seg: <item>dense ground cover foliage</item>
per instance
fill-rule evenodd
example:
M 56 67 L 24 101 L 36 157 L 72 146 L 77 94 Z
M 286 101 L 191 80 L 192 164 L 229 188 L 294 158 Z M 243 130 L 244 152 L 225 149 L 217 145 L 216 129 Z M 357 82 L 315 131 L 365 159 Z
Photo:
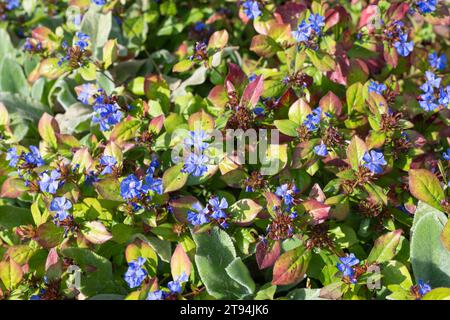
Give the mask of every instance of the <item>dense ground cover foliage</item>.
M 450 299 L 450 143 L 449 10 L 444 0 L 378 1 L 300 1 L 69 0 L 65 1 L 1 0 L 0 11 L 0 299 L 377 299 Z

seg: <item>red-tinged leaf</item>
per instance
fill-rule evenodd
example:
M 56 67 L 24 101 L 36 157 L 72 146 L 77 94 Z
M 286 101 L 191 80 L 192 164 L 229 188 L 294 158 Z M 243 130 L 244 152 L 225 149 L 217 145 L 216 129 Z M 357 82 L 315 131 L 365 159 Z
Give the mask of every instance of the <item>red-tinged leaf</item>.
M 296 27 L 298 23 L 298 21 L 302 12 L 307 9 L 307 7 L 305 3 L 297 3 L 289 1 L 290 2 L 286 2 L 282 5 L 276 7 L 275 13 L 281 18 L 281 22 L 291 24 L 292 27 Z
M 140 120 L 134 119 L 128 119 L 130 120 L 125 120 L 121 122 L 115 126 L 111 133 L 110 138 L 111 141 L 115 141 L 118 145 L 122 145 L 125 142 L 134 138 L 135 138 L 136 133 L 141 124 Z
M 63 73 L 67 71 L 65 67 L 62 67 L 58 65 L 59 58 L 48 58 L 44 60 L 39 64 L 38 74 L 46 78 L 51 79 L 56 79 L 62 75 Z
M 326 95 L 321 98 L 319 102 L 319 106 L 321 107 L 324 112 L 328 112 L 337 116 L 341 116 L 340 115 L 342 111 L 342 103 L 338 97 L 331 91 L 329 91 Z
M 85 147 L 76 151 L 74 155 L 72 160 L 72 164 L 78 164 L 80 170 L 85 170 L 85 168 L 88 172 L 94 162 L 93 158 L 91 156 L 87 147 Z
M 255 80 L 248 84 L 248 85 L 245 89 L 241 99 L 241 106 L 244 106 L 253 109 L 257 103 L 258 102 L 263 90 L 263 85 L 264 81 L 262 76 L 257 76 Z
M 354 170 L 357 170 L 362 158 L 364 154 L 367 150 L 367 147 L 364 141 L 356 135 L 354 135 L 347 149 L 347 156 L 349 163 Z
M 400 243 L 402 231 L 403 230 L 399 229 L 388 233 L 381 236 L 376 240 L 372 249 L 367 259 L 368 263 L 381 263 L 386 262 L 390 260 L 395 256 L 397 252 L 397 248 Z
M 151 131 L 157 134 L 159 134 L 162 129 L 164 123 L 165 117 L 163 114 L 161 115 L 156 117 L 151 120 L 149 126 L 149 131 Z
M 288 88 L 283 94 L 277 101 L 275 107 L 276 109 L 280 109 L 287 108 L 293 104 L 294 102 L 298 100 L 298 97 L 295 92 L 292 88 Z
M 449 251 L 450 251 L 450 220 L 448 220 L 440 236 L 441 241 L 444 247 Z
M 202 130 L 206 131 L 214 129 L 215 125 L 214 117 L 213 117 L 207 113 L 202 109 L 201 111 L 194 113 L 189 117 L 188 122 L 189 130 L 194 131 L 198 131 Z
M 0 197 L 5 198 L 10 198 L 15 199 L 21 196 L 24 192 L 28 190 L 23 180 L 18 178 L 8 177 L 3 183 L 1 190 Z
M 373 22 L 376 18 L 380 11 L 379 7 L 376 5 L 369 5 L 364 9 L 362 10 L 361 15 L 358 26 L 358 30 L 359 29 L 367 25 L 369 29 L 369 30 L 374 28 Z
M 49 249 L 57 246 L 63 242 L 65 232 L 63 227 L 58 227 L 52 222 L 47 222 L 42 224 L 37 228 L 36 235 L 34 239 L 36 241 L 44 248 Z
M 331 81 L 332 81 L 339 84 L 346 85 L 347 85 L 347 76 L 349 71 L 350 63 L 350 62 L 345 53 L 341 53 L 339 50 L 336 54 L 337 57 L 335 67 L 331 70 L 327 72 L 327 77 L 329 77 Z
M 45 265 L 45 268 L 46 272 L 50 268 L 57 264 L 60 260 L 59 256 L 56 249 L 57 248 L 53 248 L 49 250 L 49 253 L 47 257 Z
M 256 247 L 256 258 L 258 266 L 260 270 L 273 266 L 276 261 L 280 255 L 281 251 L 281 246 L 280 241 L 260 241 Z
M 302 246 L 293 249 L 288 251 L 284 253 L 279 257 L 275 263 L 273 270 L 273 274 L 272 285 L 288 285 L 297 283 L 303 279 L 305 274 L 307 270 L 308 265 L 311 258 L 311 252 L 307 250 Z
M 56 248 L 52 248 L 49 252 L 46 262 L 45 267 L 46 274 L 50 281 L 58 279 L 61 277 L 63 270 L 63 263 L 62 259 L 59 258 Z
M 187 216 L 187 211 L 192 209 L 192 205 L 199 201 L 194 197 L 190 195 L 188 196 L 182 196 L 179 198 L 170 201 L 169 203 L 173 210 L 174 217 L 175 217 L 178 222 L 183 223 L 188 223 Z
M 409 189 L 412 195 L 418 199 L 440 210 L 442 210 L 440 203 L 445 199 L 445 195 L 443 190 L 437 177 L 431 172 L 425 169 L 409 169 Z
M 241 199 L 229 207 L 228 211 L 229 211 L 231 216 L 233 220 L 237 225 L 244 226 L 248 225 L 255 219 L 258 214 L 262 209 L 260 205 L 254 201 L 250 199 Z
M 238 91 L 239 95 L 241 95 L 245 87 L 248 83 L 248 78 L 247 76 L 238 65 L 232 63 L 228 63 L 228 73 L 225 79 L 225 84 L 228 80 L 229 81 L 233 84 L 234 88 Z
M 208 96 L 208 99 L 212 102 L 215 107 L 222 109 L 224 109 L 228 101 L 228 95 L 226 90 L 224 86 L 222 85 L 218 85 L 214 87 L 213 87 L 210 92 Z
M 392 66 L 392 68 L 396 68 L 398 64 L 398 54 L 396 50 L 393 46 L 390 46 L 386 45 L 384 49 L 383 54 L 384 59 L 389 66 Z
M 311 189 L 310 194 L 309 192 L 309 197 L 315 200 L 320 202 L 324 202 L 326 199 L 326 197 L 319 184 L 317 183 L 315 183 Z
M 395 2 L 397 3 L 392 3 L 387 11 L 386 16 L 389 17 L 389 20 L 394 21 L 401 20 L 405 17 L 409 10 L 409 4 L 404 2 Z
M 87 229 L 82 231 L 83 234 L 86 239 L 92 243 L 97 244 L 101 244 L 106 242 L 112 238 L 112 235 L 100 221 L 90 221 L 85 224 L 85 225 Z
M 40 119 L 38 125 L 38 130 L 40 135 L 43 140 L 50 144 L 53 148 L 57 149 L 57 139 L 56 134 L 61 132 L 60 131 L 59 126 L 55 118 L 48 114 L 49 113 L 44 113 Z
M 172 277 L 173 279 L 177 279 L 184 272 L 189 278 L 189 276 L 191 272 L 191 264 L 190 260 L 183 247 L 181 243 L 179 243 L 176 248 L 171 258 L 170 264 Z
M 266 207 L 266 208 L 271 215 L 274 216 L 276 215 L 274 208 L 275 207 L 280 207 L 281 205 L 281 199 L 275 194 L 271 192 L 266 192 L 265 191 L 264 196 L 267 202 Z
M 222 49 L 223 48 L 227 45 L 229 37 L 228 32 L 225 30 L 221 30 L 213 33 L 209 39 L 208 48 L 218 49 Z
M 350 16 L 345 9 L 345 8 L 339 5 L 336 5 L 326 11 L 325 16 L 325 30 L 332 28 L 332 27 L 340 22 L 346 21 L 348 20 Z
M 250 50 L 254 52 L 258 55 L 263 57 L 268 58 L 272 57 L 275 53 L 281 49 L 281 48 L 273 39 L 267 36 L 263 35 L 255 35 L 252 39 L 251 45 L 250 46 Z
M 347 76 L 347 83 L 350 85 L 354 83 L 359 82 L 363 83 L 364 82 L 368 79 L 369 75 L 369 69 L 366 63 L 361 59 L 351 59 L 349 68 Z
M 32 38 L 38 40 L 43 48 L 45 48 L 51 51 L 54 49 L 55 45 L 56 35 L 49 28 L 42 26 L 40 26 L 32 30 L 31 35 L 32 33 Z
M 12 290 L 14 288 L 19 284 L 23 277 L 23 271 L 20 265 L 16 263 L 13 259 L 9 259 L 9 261 L 1 261 L 0 264 L 0 279 L 3 283 L 3 284 L 8 290 Z
M 326 220 L 328 219 L 331 207 L 325 204 L 314 199 L 310 199 L 302 203 L 306 210 L 311 216 L 313 220 L 313 224 L 318 224 L 322 223 Z

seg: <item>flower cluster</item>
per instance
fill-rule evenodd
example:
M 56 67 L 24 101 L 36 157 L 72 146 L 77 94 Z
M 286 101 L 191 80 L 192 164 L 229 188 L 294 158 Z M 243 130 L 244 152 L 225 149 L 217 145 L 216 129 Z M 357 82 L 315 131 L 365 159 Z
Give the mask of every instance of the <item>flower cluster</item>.
M 325 18 L 318 14 L 311 14 L 308 19 L 307 23 L 306 20 L 302 20 L 297 29 L 298 30 L 292 31 L 292 35 L 296 41 L 303 44 L 308 47 L 317 47 L 317 43 L 318 39 L 322 34 L 325 23 Z
M 191 210 L 188 210 L 187 214 L 187 218 L 190 224 L 195 226 L 199 226 L 213 221 L 217 222 L 221 227 L 226 228 L 228 227 L 226 210 L 228 207 L 228 203 L 226 199 L 217 197 L 211 197 L 208 202 L 207 206 L 203 207 L 199 202 L 194 203 Z

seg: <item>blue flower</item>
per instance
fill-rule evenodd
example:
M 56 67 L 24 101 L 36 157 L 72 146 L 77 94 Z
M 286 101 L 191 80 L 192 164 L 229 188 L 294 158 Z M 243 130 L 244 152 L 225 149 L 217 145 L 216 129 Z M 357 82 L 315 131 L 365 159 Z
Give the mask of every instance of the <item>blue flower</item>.
M 364 167 L 368 168 L 372 173 L 378 174 L 382 173 L 383 169 L 382 166 L 387 164 L 387 163 L 384 158 L 384 156 L 382 152 L 378 152 L 374 150 L 371 150 L 370 153 L 366 151 L 362 159 L 364 160 Z
M 176 279 L 173 280 L 175 281 L 171 281 L 168 283 L 168 287 L 172 294 L 173 293 L 181 294 L 182 290 L 182 284 L 188 280 L 188 278 L 185 272 L 181 272 L 183 273 Z
M 311 14 L 308 19 L 310 23 L 311 28 L 319 35 L 321 34 L 322 30 L 322 29 L 325 25 L 325 21 L 324 17 L 319 14 Z
M 136 260 L 134 260 L 130 262 L 129 263 L 128 269 L 124 277 L 125 280 L 131 288 L 134 288 L 140 286 L 142 282 L 143 282 L 147 275 L 146 269 L 142 268 L 146 260 L 145 258 L 140 257 Z
M 292 188 L 291 187 L 290 189 L 288 184 L 284 184 L 278 187 L 277 188 L 275 194 L 283 199 L 284 203 L 289 207 L 294 203 L 294 199 L 293 195 L 298 192 L 298 191 L 294 185 Z
M 442 154 L 443 158 L 448 161 L 450 161 L 450 148 L 448 148 L 447 151 Z
M 123 199 L 127 200 L 128 199 L 139 198 L 141 195 L 142 182 L 133 174 L 129 175 L 129 176 L 122 180 L 120 187 L 120 193 Z
M 186 159 L 185 163 L 182 169 L 182 172 L 185 172 L 197 177 L 204 176 L 202 175 L 208 171 L 208 169 L 207 164 L 209 160 L 206 156 L 202 154 L 190 153 Z
M 255 1 L 248 0 L 244 2 L 243 7 L 245 15 L 250 19 L 254 19 L 262 15 L 262 11 L 260 10 L 258 2 L 256 1 Z
M 62 221 L 66 219 L 70 214 L 68 211 L 72 208 L 72 204 L 69 200 L 64 197 L 57 197 L 52 200 L 52 201 L 50 205 L 50 210 L 56 212 L 54 219 L 58 221 Z
M 438 0 L 420 0 L 416 2 L 416 5 L 420 13 L 424 14 L 434 12 L 436 9 L 437 4 Z
M 20 158 L 20 157 L 17 153 L 17 148 L 13 147 L 8 149 L 6 155 L 6 160 L 9 160 L 9 166 L 11 167 L 15 167 L 17 164 Z
M 165 300 L 167 293 L 162 290 L 155 290 L 157 291 L 153 291 L 149 292 L 146 300 Z
M 344 277 L 348 277 L 352 278 L 354 274 L 354 271 L 352 267 L 358 264 L 359 264 L 360 260 L 356 258 L 354 254 L 352 253 L 345 257 L 341 257 L 338 259 L 342 262 L 341 263 L 337 263 L 337 268 L 342 272 L 342 276 Z
M 40 154 L 39 149 L 35 146 L 29 146 L 30 152 L 26 153 L 24 159 L 26 163 L 37 166 L 41 166 L 45 164 Z
M 103 166 L 105 166 L 102 172 L 101 171 L 101 175 L 109 174 L 113 173 L 112 172 L 113 167 L 117 164 L 117 160 L 112 156 L 103 155 L 100 160 L 100 164 Z
M 324 157 L 328 155 L 327 146 L 323 143 L 321 143 L 321 144 L 314 147 L 314 151 L 317 155 L 322 156 Z
M 194 24 L 194 29 L 196 32 L 200 32 L 206 29 L 206 24 L 200 21 L 199 21 Z
M 308 41 L 311 35 L 312 28 L 311 27 L 304 19 L 299 25 L 296 31 L 292 31 L 292 35 L 297 42 L 304 42 Z
M 253 112 L 253 114 L 254 112 L 256 116 L 258 116 L 263 115 L 265 110 L 263 109 L 265 108 L 260 107 L 256 107 L 252 110 Z
M 102 6 L 106 4 L 106 0 L 92 0 L 93 3 L 99 6 Z
M 190 223 L 195 226 L 196 225 L 201 225 L 209 222 L 210 221 L 208 215 L 209 210 L 207 208 L 203 208 L 199 202 L 197 202 L 192 205 L 192 209 L 196 211 L 188 210 L 188 218 L 187 218 L 189 222 Z
M 8 10 L 12 10 L 20 7 L 20 0 L 6 0 L 6 9 Z
M 40 174 L 40 178 L 39 185 L 41 191 L 43 192 L 47 192 L 53 194 L 55 194 L 58 188 L 59 188 L 61 175 L 59 171 L 55 169 L 51 171 L 50 176 L 47 171 L 44 172 Z
M 423 281 L 422 279 L 419 279 L 418 283 L 419 293 L 421 296 L 425 296 L 424 295 L 432 290 L 431 286 Z
M 145 182 L 142 187 L 142 188 L 144 192 L 153 191 L 158 194 L 163 194 L 163 186 L 162 179 L 158 178 L 155 178 L 151 175 L 147 175 L 145 178 Z
M 209 203 L 212 209 L 212 212 L 211 217 L 217 220 L 222 218 L 226 218 L 227 216 L 224 210 L 228 208 L 228 203 L 226 199 L 224 198 L 219 199 L 218 197 L 213 197 L 209 200 L 208 204 Z
M 427 98 L 424 100 L 420 100 L 419 102 L 419 106 L 423 109 L 428 112 L 435 110 L 438 106 L 438 105 L 434 99 L 429 96 L 422 96 L 422 98 Z
M 439 57 L 437 53 L 438 52 L 434 52 L 429 54 L 428 59 L 430 66 L 438 70 L 444 70 L 447 62 L 447 59 L 445 55 L 443 54 L 442 53 Z
M 371 81 L 368 87 L 368 92 L 374 92 L 380 95 L 384 94 L 383 93 L 387 88 L 385 84 L 381 83 L 381 84 L 375 81 Z
M 98 97 L 93 107 L 96 114 L 93 118 L 93 123 L 99 123 L 101 131 L 105 131 L 110 130 L 111 126 L 112 126 L 118 123 L 122 120 L 123 114 L 119 109 L 118 104 L 104 103 L 104 97 Z
M 314 131 L 318 128 L 317 127 L 321 120 L 321 108 L 319 107 L 315 108 L 312 113 L 307 115 L 306 118 L 306 119 L 303 123 L 309 131 Z
M 94 171 L 90 170 L 85 176 L 85 185 L 89 186 L 93 184 L 94 183 L 99 181 L 99 179 L 96 175 Z
M 405 57 L 409 55 L 413 50 L 414 43 L 413 41 L 407 42 L 408 38 L 408 35 L 406 34 L 403 34 L 399 35 L 399 41 L 397 41 L 393 44 L 395 48 L 400 55 Z
M 82 32 L 76 32 L 76 36 L 77 40 L 75 43 L 76 46 L 80 47 L 81 50 L 85 50 L 89 45 L 88 41 L 90 40 L 90 37 L 86 34 Z
M 429 71 L 426 71 L 425 74 L 427 80 L 426 83 L 430 86 L 435 88 L 439 88 L 442 78 L 436 77 L 436 76 L 433 72 Z
M 190 131 L 190 137 L 184 139 L 184 144 L 185 142 L 186 147 L 190 148 L 193 147 L 196 152 L 205 150 L 208 146 L 209 144 L 204 141 L 209 138 L 205 131 L 203 130 L 199 130 L 201 131 Z
M 445 107 L 450 103 L 450 85 L 445 87 L 445 90 L 442 86 L 440 89 L 438 102 Z
M 81 88 L 78 94 L 77 99 L 83 103 L 84 104 L 88 105 L 89 103 L 89 101 L 97 92 L 98 91 L 95 85 L 91 83 L 86 83 L 82 85 L 81 84 Z

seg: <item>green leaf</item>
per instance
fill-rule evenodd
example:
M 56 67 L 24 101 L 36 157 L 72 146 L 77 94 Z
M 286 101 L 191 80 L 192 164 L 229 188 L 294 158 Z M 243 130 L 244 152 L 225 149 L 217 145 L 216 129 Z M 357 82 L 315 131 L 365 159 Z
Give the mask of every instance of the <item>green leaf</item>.
M 11 229 L 21 225 L 32 224 L 33 221 L 30 209 L 11 206 L 0 206 L 0 226 L 7 229 Z
M 440 204 L 445 198 L 444 192 L 437 177 L 432 173 L 425 169 L 409 169 L 409 188 L 412 195 L 418 199 L 440 210 L 442 209 Z
M 429 292 L 422 297 L 422 300 L 450 300 L 450 288 L 437 288 L 435 289 L 434 289 Z
M 99 58 L 99 54 L 97 49 L 103 48 L 107 41 L 112 27 L 112 11 L 110 11 L 106 14 L 96 12 L 95 8 L 91 8 L 84 16 L 81 25 L 81 31 L 89 35 L 90 39 L 91 47 L 94 54 Z
M 298 124 L 290 120 L 286 119 L 282 120 L 276 120 L 275 119 L 274 124 L 279 131 L 280 129 L 280 132 L 286 135 L 293 137 L 297 137 L 298 135 L 297 131 L 298 125 Z
M 30 92 L 28 83 L 21 67 L 15 59 L 9 58 L 4 58 L 0 63 L 0 91 L 20 94 L 24 96 L 28 96 Z
M 348 114 L 350 114 L 354 112 L 352 111 L 357 111 L 362 112 L 365 101 L 364 90 L 364 88 L 362 84 L 358 82 L 348 87 L 347 91 L 346 92 L 346 98 L 348 109 Z
M 392 259 L 396 254 L 398 245 L 399 245 L 402 232 L 403 231 L 399 229 L 388 233 L 383 235 L 376 240 L 372 249 L 367 259 L 368 263 L 374 263 L 372 262 L 380 263 L 388 261 Z
M 236 253 L 231 239 L 226 232 L 214 226 L 209 233 L 199 233 L 193 234 L 193 238 L 196 244 L 197 248 L 195 256 L 195 260 L 201 280 L 205 285 L 208 293 L 218 299 L 241 299 L 248 296 L 248 289 L 229 276 L 225 269 L 236 259 Z
M 228 275 L 233 279 L 243 286 L 248 290 L 249 295 L 254 293 L 255 289 L 255 284 L 246 265 L 242 261 L 239 257 L 233 260 L 225 269 Z
M 299 288 L 301 289 L 296 289 L 292 291 L 287 294 L 287 297 L 292 300 L 325 300 L 321 298 L 320 297 L 320 289 L 315 289 Z
M 450 253 L 442 244 L 440 240 L 440 235 L 447 221 L 447 217 L 441 212 L 420 201 L 414 217 L 412 230 L 410 255 L 413 272 L 417 281 L 420 279 L 430 283 L 431 287 L 438 287 L 443 286 L 450 287 Z
M 281 50 L 281 47 L 277 44 L 275 40 L 274 40 L 268 36 L 264 35 L 255 35 L 252 39 L 251 45 L 250 46 L 250 50 L 254 52 L 258 55 L 263 57 L 268 58 L 272 57 L 277 51 Z
M 164 193 L 172 192 L 181 189 L 186 183 L 189 176 L 187 173 L 180 172 L 183 167 L 183 164 L 179 164 L 177 165 L 172 167 L 165 171 L 162 178 L 163 185 L 164 189 Z
M 14 261 L 13 259 L 9 259 L 9 261 L 1 261 L 0 264 L 0 279 L 8 290 L 10 290 L 14 288 L 19 284 L 23 277 L 23 272 L 21 266 Z
M 118 292 L 113 282 L 112 263 L 105 258 L 85 248 L 67 248 L 61 251 L 65 257 L 73 259 L 74 263 L 82 269 L 83 273 L 80 278 L 81 282 L 80 286 L 80 290 L 84 295 L 88 297 L 107 292 L 113 294 Z

